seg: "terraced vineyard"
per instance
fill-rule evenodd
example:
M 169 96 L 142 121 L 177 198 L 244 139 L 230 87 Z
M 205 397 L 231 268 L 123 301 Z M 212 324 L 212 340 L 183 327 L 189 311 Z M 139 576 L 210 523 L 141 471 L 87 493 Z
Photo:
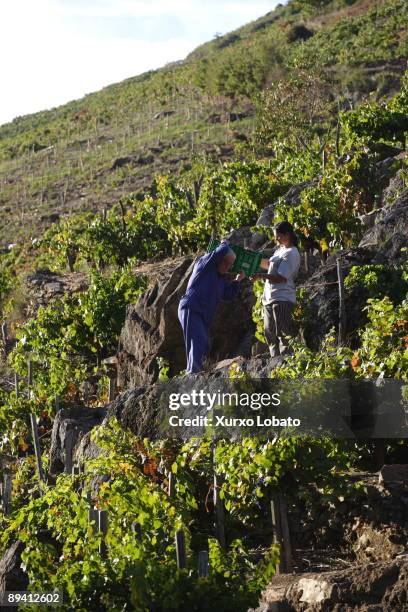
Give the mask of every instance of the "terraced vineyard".
M 63 592 L 63 610 L 136 610 L 140 612 L 273 609 L 299 610 L 356 609 L 406 610 L 408 530 L 407 516 L 408 240 L 408 174 L 406 144 L 408 130 L 407 3 L 402 0 L 291 0 L 258 20 L 196 49 L 185 60 L 125 81 L 55 109 L 20 118 L 0 128 L 0 320 L 0 591 Z M 297 329 L 289 355 L 271 359 L 264 334 L 261 281 L 242 280 L 240 296 L 218 308 L 205 372 L 185 375 L 185 346 L 176 311 L 196 258 L 214 237 L 270 256 L 274 250 L 273 224 L 289 219 L 299 236 L 302 258 L 294 317 Z M 236 391 L 257 391 L 259 380 L 304 398 L 314 419 L 325 414 L 326 403 L 316 402 L 334 384 L 338 420 L 356 435 L 293 435 L 293 429 L 231 440 L 227 436 L 184 439 L 160 436 L 162 411 L 170 394 L 229 385 Z M 383 384 L 394 390 L 383 402 Z

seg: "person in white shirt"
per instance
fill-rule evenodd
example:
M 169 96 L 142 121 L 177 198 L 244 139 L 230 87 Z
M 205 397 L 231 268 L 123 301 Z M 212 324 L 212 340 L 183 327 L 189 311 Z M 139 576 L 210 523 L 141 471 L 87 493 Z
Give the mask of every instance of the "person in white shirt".
M 266 280 L 262 300 L 264 316 L 265 334 L 271 356 L 274 357 L 288 352 L 288 337 L 294 337 L 293 312 L 296 301 L 296 294 L 295 281 L 300 265 L 300 255 L 297 248 L 298 240 L 291 224 L 285 220 L 274 226 L 275 237 L 280 246 L 269 259 L 262 259 L 261 268 L 266 269 L 268 274 L 258 273 L 253 276 L 251 280 Z

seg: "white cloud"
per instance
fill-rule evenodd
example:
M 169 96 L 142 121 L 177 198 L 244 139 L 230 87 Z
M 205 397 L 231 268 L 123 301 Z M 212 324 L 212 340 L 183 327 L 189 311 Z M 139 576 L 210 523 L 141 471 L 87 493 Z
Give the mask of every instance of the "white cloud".
M 2 3 L 0 10 L 0 52 L 1 56 L 0 75 L 2 90 L 0 106 L 0 124 L 16 116 L 55 106 L 110 84 L 185 57 L 196 46 L 212 38 L 216 32 L 226 32 L 260 16 L 272 9 L 278 0 L 261 0 L 249 3 L 243 0 L 178 0 L 174 3 L 163 0 L 40 0 L 12 0 Z M 160 17 L 160 32 L 166 27 L 165 15 L 170 15 L 167 40 L 148 39 L 135 30 L 135 37 L 115 35 L 115 19 Z M 111 17 L 113 30 L 104 36 L 92 24 L 92 18 L 81 21 L 81 17 Z M 183 27 L 173 30 L 179 21 Z

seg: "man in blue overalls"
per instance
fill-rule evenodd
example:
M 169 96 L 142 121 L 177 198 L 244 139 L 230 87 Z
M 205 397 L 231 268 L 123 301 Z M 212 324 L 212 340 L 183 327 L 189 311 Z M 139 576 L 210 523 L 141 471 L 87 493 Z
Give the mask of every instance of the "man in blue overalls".
M 238 293 L 241 281 L 245 274 L 241 271 L 231 283 L 224 277 L 234 263 L 236 256 L 227 243 L 223 241 L 215 250 L 197 259 L 187 286 L 186 292 L 181 298 L 178 309 L 178 316 L 183 329 L 187 360 L 187 373 L 194 373 L 203 370 L 203 361 L 209 350 L 209 330 L 220 300 L 232 300 Z

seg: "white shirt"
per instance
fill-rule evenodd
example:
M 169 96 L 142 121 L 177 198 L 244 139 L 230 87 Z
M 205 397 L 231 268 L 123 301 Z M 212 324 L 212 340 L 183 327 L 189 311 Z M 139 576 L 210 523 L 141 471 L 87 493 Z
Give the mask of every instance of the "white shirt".
M 300 265 L 300 254 L 296 246 L 287 247 L 281 246 L 275 252 L 269 259 L 269 265 L 268 274 L 279 274 L 287 279 L 286 282 L 272 283 L 268 280 L 265 283 L 264 291 L 262 299 L 262 304 L 267 305 L 276 301 L 288 301 L 296 304 L 296 290 L 294 281 L 298 273 Z

